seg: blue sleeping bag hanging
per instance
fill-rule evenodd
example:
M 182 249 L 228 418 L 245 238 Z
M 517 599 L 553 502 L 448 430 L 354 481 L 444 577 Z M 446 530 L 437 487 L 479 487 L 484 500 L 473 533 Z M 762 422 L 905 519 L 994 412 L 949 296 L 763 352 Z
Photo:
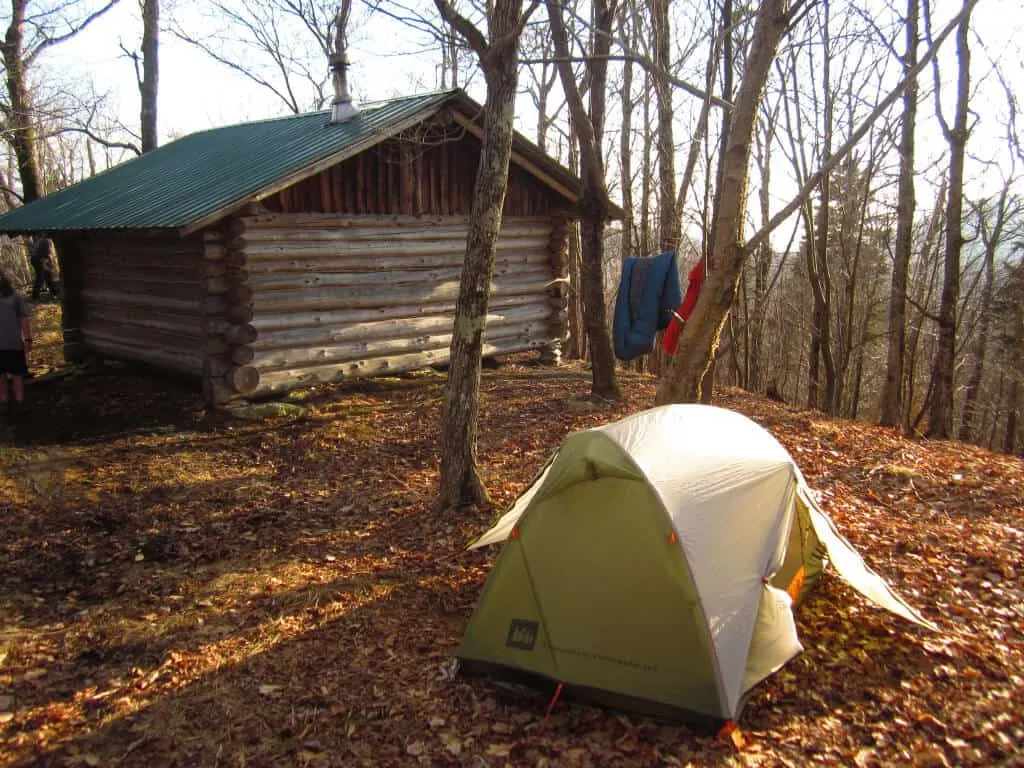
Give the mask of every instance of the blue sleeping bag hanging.
M 675 310 L 683 299 L 675 251 L 668 251 L 651 258 L 625 257 L 614 309 L 613 326 L 614 353 L 618 359 L 630 360 L 653 351 L 656 332 L 667 328 Z

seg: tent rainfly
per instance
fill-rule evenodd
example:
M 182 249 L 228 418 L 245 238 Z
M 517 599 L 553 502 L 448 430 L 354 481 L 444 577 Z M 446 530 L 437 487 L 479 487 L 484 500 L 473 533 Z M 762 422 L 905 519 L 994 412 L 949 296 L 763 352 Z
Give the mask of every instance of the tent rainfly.
M 802 650 L 791 609 L 814 584 L 828 559 L 843 579 L 872 602 L 912 622 L 936 630 L 870 569 L 821 509 L 791 456 L 769 432 L 739 413 L 704 405 L 668 405 L 640 413 L 611 424 L 570 435 L 532 484 L 472 548 L 507 541 L 485 584 L 458 651 L 461 672 L 508 678 L 539 684 L 563 683 L 566 695 L 618 708 L 675 719 L 720 721 L 737 718 L 749 690 Z

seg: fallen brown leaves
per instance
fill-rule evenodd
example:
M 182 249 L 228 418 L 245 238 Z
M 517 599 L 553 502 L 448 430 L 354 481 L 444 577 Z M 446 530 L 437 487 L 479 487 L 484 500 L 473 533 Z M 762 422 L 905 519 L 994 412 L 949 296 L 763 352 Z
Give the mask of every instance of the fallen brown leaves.
M 451 658 L 495 552 L 466 553 L 463 546 L 492 520 L 485 510 L 441 517 L 431 512 L 443 375 L 429 373 L 302 392 L 305 418 L 253 424 L 205 413 L 187 383 L 161 382 L 122 368 L 107 369 L 84 376 L 31 385 L 31 419 L 14 446 L 0 444 L 0 765 L 297 765 L 803 766 L 811 764 L 1024 765 L 1024 586 L 1019 559 L 1024 537 L 1023 462 L 954 443 L 910 443 L 888 430 L 836 421 L 728 390 L 717 400 L 764 423 L 792 452 L 844 534 L 944 633 L 931 635 L 870 607 L 830 574 L 798 613 L 804 653 L 755 690 L 738 728 L 726 737 L 560 702 L 542 727 L 547 701 L 451 677 Z M 523 359 L 484 375 L 480 455 L 484 479 L 500 507 L 511 502 L 566 434 L 646 407 L 653 401 L 653 379 L 623 373 L 625 403 L 589 405 L 589 377 L 577 367 L 545 369 Z

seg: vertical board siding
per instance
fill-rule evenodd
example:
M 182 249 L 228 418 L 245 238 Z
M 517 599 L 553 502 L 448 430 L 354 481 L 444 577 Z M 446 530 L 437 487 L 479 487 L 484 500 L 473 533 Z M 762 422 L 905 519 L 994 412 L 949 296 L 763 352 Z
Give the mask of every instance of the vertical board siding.
M 444 134 L 438 137 L 425 137 L 420 133 L 413 136 L 391 139 L 277 193 L 261 201 L 269 211 L 285 213 L 341 213 L 357 215 L 469 215 L 472 199 L 472 185 L 480 149 L 479 140 L 468 134 Z M 567 201 L 514 163 L 511 168 L 504 210 L 506 217 L 528 217 L 541 216 L 560 206 L 565 206 Z

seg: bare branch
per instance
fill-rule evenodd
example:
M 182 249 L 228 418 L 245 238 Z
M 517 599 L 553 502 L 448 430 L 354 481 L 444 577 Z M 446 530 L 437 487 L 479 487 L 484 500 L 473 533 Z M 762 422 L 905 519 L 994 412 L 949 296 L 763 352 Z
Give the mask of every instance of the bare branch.
M 813 174 L 807 179 L 795 197 L 748 241 L 746 247 L 753 249 L 803 204 L 806 199 L 820 183 L 822 177 L 838 165 L 860 141 L 879 117 L 900 97 L 910 81 L 931 64 L 944 42 L 965 17 L 972 11 L 978 0 L 967 0 L 961 10 L 946 26 L 913 68 L 907 72 L 897 85 L 875 108 L 840 148 Z

